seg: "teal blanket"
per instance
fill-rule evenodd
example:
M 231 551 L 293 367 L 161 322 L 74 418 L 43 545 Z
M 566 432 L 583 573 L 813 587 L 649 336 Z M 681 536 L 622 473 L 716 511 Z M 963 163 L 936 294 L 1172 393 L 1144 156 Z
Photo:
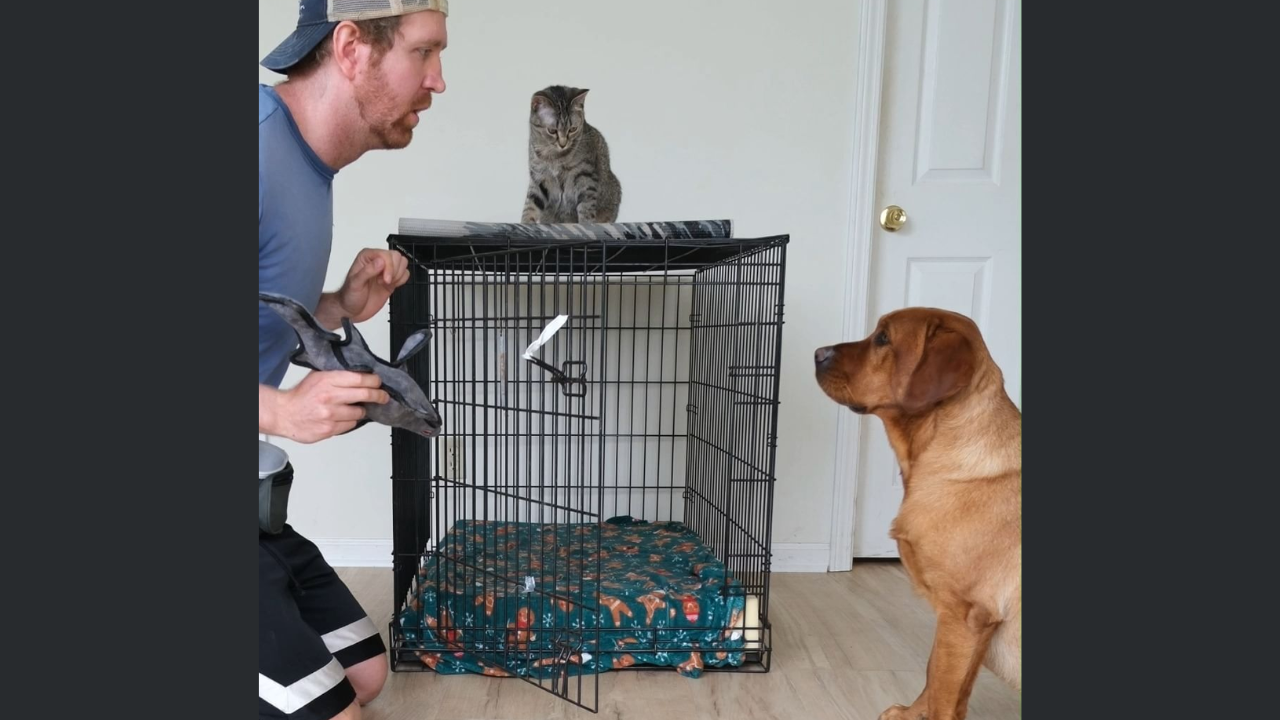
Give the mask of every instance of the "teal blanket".
M 673 666 L 685 676 L 698 677 L 705 666 L 736 666 L 742 664 L 744 591 L 692 530 L 678 522 L 651 523 L 621 516 L 599 524 L 544 524 L 462 520 L 454 525 L 435 551 L 424 558 L 399 618 L 406 648 L 418 648 L 418 658 L 439 673 L 550 678 L 593 673 L 637 665 Z

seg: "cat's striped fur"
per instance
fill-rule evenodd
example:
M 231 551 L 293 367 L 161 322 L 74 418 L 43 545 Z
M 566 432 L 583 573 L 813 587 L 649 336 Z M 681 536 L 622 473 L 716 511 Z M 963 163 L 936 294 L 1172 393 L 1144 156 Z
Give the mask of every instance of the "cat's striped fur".
M 556 85 L 540 90 L 531 97 L 529 156 L 530 181 L 521 221 L 525 223 L 611 223 L 616 221 L 622 194 L 621 185 L 611 168 L 608 146 L 602 134 L 585 120 L 584 106 L 587 90 Z

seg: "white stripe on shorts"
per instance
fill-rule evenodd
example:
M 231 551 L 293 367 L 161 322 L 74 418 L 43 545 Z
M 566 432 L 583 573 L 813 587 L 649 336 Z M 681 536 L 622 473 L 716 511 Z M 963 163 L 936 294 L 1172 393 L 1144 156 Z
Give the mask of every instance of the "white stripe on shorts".
M 323 635 L 322 639 L 327 649 L 332 653 L 336 653 L 370 637 L 378 634 L 378 630 L 369 617 L 366 616 L 346 626 L 332 631 Z
M 318 670 L 286 687 L 259 672 L 259 697 L 286 714 L 290 714 L 304 707 L 340 683 L 345 677 L 345 671 L 335 657 L 330 662 Z

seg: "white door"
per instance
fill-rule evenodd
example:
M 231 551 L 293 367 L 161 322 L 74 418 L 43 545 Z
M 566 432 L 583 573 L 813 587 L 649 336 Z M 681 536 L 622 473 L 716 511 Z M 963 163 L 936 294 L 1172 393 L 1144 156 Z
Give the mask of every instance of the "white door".
M 888 4 L 878 159 L 876 216 L 885 206 L 897 205 L 907 213 L 906 223 L 895 233 L 876 225 L 871 252 L 870 328 L 880 315 L 905 306 L 936 306 L 974 318 L 1004 375 L 1009 396 L 1020 407 L 1021 318 L 1021 132 L 1020 0 L 892 0 Z M 898 467 L 879 419 L 869 418 L 863 423 L 852 549 L 855 557 L 897 557 L 897 547 L 887 534 L 903 496 Z

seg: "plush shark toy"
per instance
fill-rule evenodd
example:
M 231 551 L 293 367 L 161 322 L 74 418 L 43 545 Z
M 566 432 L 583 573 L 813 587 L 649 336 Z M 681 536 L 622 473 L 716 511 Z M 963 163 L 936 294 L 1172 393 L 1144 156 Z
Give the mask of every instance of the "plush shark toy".
M 431 334 L 426 328 L 415 332 L 405 340 L 394 363 L 388 363 L 374 354 L 348 318 L 342 320 L 346 338 L 324 329 L 303 305 L 288 297 L 260 291 L 259 299 L 286 321 L 298 334 L 300 345 L 291 357 L 291 362 L 300 366 L 323 371 L 342 370 L 373 373 L 381 378 L 381 387 L 391 397 L 387 403 L 361 403 L 368 415 L 352 429 L 357 429 L 371 420 L 389 426 L 398 427 L 428 438 L 436 437 L 440 432 L 442 420 L 419 386 L 403 368 L 405 361 L 424 347 Z

